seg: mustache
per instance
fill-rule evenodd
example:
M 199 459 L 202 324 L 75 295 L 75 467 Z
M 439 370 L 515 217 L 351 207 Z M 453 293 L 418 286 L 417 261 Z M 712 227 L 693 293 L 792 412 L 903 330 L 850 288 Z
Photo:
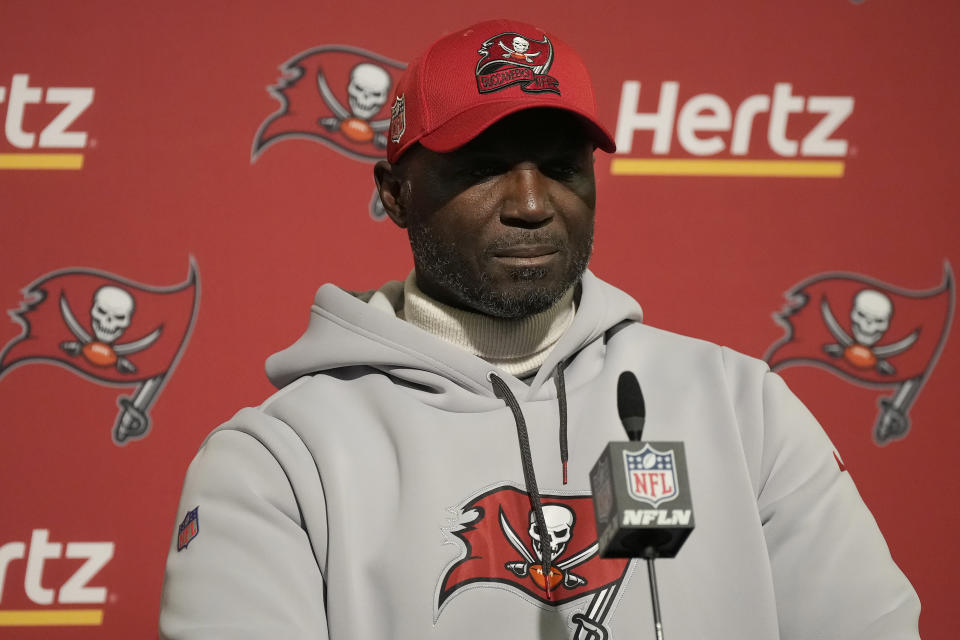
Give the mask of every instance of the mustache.
M 565 250 L 568 246 L 566 238 L 542 229 L 534 230 L 519 230 L 496 239 L 486 246 L 484 253 L 490 255 L 500 251 L 520 246 L 528 246 L 533 245 L 550 247 L 558 251 Z

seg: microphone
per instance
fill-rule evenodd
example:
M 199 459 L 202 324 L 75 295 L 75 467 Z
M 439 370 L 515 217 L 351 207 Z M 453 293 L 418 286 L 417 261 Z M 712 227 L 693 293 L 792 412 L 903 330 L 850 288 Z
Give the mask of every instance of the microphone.
M 630 442 L 610 442 L 590 472 L 599 548 L 601 557 L 646 558 L 656 640 L 664 640 L 654 559 L 675 557 L 694 527 L 693 512 L 683 443 L 677 441 L 641 442 L 646 413 L 644 400 L 637 377 L 629 370 L 619 375 L 617 386 L 617 403 L 618 415 Z
M 618 377 L 617 392 L 617 402 L 618 414 L 630 441 L 640 441 L 645 421 L 645 402 L 637 378 L 632 372 L 625 371 Z
M 674 558 L 695 526 L 683 443 L 675 441 L 640 442 L 645 422 L 645 404 L 638 380 L 632 372 L 626 371 L 619 376 L 617 387 L 617 402 L 618 414 L 630 441 L 609 443 L 590 473 L 600 553 L 603 557 L 638 558 Z

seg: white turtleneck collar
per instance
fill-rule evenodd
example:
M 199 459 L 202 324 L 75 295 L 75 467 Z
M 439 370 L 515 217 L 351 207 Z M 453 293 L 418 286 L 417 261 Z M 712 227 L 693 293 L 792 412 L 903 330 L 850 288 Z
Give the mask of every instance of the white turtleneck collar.
M 575 310 L 574 287 L 570 288 L 556 304 L 542 312 L 520 319 L 503 319 L 455 308 L 432 299 L 422 292 L 416 284 L 415 272 L 411 272 L 403 285 L 403 307 L 396 312 L 399 317 L 444 340 L 466 350 L 517 377 L 525 377 L 537 371 L 561 336 L 573 322 Z

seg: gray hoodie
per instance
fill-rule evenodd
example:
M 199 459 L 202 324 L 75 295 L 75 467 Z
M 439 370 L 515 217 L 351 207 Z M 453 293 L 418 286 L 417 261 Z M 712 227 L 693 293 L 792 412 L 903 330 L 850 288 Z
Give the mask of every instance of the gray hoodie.
M 684 440 L 697 526 L 677 557 L 657 562 L 665 636 L 686 639 L 916 638 L 920 602 L 891 558 L 887 546 L 827 436 L 804 406 L 762 362 L 718 346 L 642 325 L 640 308 L 631 297 L 586 272 L 574 322 L 534 378 L 522 381 L 331 284 L 319 288 L 306 332 L 294 345 L 268 359 L 267 374 L 280 390 L 259 407 L 245 409 L 209 435 L 187 472 L 166 570 L 160 626 L 164 638 L 456 639 L 461 640 L 576 638 L 583 640 L 654 638 L 649 589 L 643 564 L 597 557 L 588 473 L 608 441 L 625 440 L 615 403 L 618 374 L 634 371 L 647 398 L 646 440 Z M 530 449 L 522 456 L 517 422 L 525 423 Z M 396 283 L 380 290 L 397 308 L 400 289 Z M 505 395 L 515 399 L 517 414 L 507 406 Z

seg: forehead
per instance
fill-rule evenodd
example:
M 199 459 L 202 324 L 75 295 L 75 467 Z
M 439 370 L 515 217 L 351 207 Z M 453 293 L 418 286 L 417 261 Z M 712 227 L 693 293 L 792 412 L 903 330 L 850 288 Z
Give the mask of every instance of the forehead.
M 452 152 L 448 156 L 480 153 L 497 155 L 525 151 L 529 153 L 581 153 L 591 141 L 586 128 L 578 117 L 571 113 L 555 109 L 541 108 L 526 110 L 507 116 L 490 127 L 466 145 Z

